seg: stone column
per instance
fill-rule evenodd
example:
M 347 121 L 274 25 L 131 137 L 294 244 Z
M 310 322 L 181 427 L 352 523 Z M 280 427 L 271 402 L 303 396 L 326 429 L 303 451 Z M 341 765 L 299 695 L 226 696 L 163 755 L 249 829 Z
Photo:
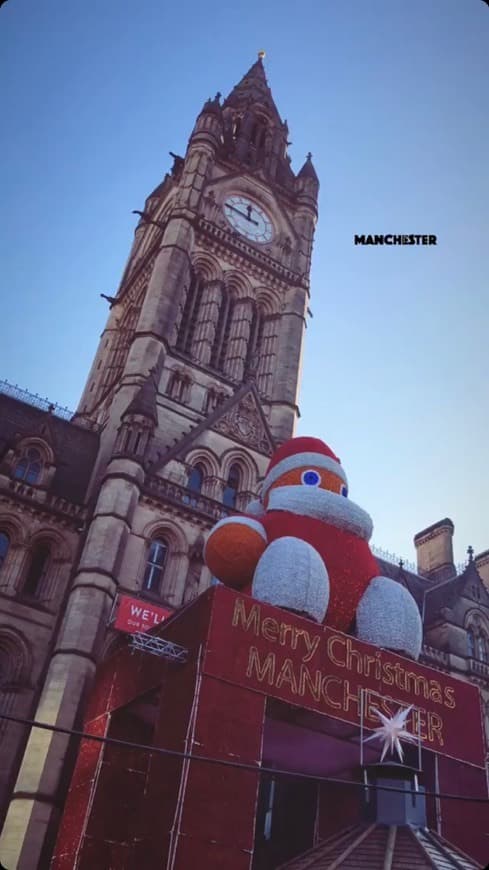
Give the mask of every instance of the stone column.
M 143 479 L 143 469 L 133 460 L 114 459 L 110 462 L 102 484 L 92 520 L 73 584 L 34 718 L 38 721 L 67 728 L 77 727 L 81 708 L 92 679 L 118 584 L 117 579 L 121 561 Z M 62 807 L 64 778 L 71 741 L 68 736 L 33 728 L 29 736 L 0 841 L 0 858 L 10 870 L 29 870 L 46 865 L 46 853 Z

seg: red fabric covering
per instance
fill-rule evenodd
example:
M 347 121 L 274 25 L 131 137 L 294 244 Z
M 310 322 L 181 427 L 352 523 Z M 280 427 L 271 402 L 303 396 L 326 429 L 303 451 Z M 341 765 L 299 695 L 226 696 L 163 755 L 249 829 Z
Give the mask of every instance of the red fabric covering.
M 306 517 L 284 511 L 272 511 L 267 512 L 261 521 L 266 530 L 269 543 L 281 537 L 292 536 L 300 538 L 313 546 L 322 558 L 328 571 L 330 582 L 330 599 L 325 622 L 331 627 L 341 631 L 347 631 L 353 622 L 358 604 L 371 579 L 379 574 L 378 564 L 371 552 L 368 543 L 351 533 L 339 529 L 321 520 Z
M 339 459 L 329 447 L 320 439 L 312 437 L 297 437 L 284 442 L 275 452 L 269 464 L 267 473 L 280 462 L 284 459 L 297 454 L 306 453 L 318 453 L 329 457 L 340 463 Z
M 488 817 L 488 805 L 481 802 L 459 801 L 452 799 L 440 799 L 441 823 L 441 835 L 486 867 L 489 856 Z M 439 792 L 447 794 L 463 795 L 470 798 L 481 798 L 487 800 L 488 792 L 485 770 L 467 764 L 463 764 L 453 759 L 439 756 Z

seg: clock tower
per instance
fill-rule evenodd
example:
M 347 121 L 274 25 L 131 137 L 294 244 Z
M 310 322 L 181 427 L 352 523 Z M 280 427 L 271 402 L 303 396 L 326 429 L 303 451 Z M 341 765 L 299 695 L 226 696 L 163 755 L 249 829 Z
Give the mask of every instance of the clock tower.
M 253 383 L 273 438 L 280 442 L 291 436 L 298 413 L 297 396 L 302 344 L 309 291 L 309 274 L 319 183 L 309 155 L 298 175 L 294 175 L 288 154 L 288 127 L 279 114 L 267 84 L 261 51 L 257 60 L 223 102 L 219 93 L 204 104 L 190 137 L 184 158 L 173 154 L 174 166 L 144 203 L 129 259 L 78 409 L 78 414 L 104 425 L 102 463 L 110 455 L 121 414 L 148 376 L 155 380 L 161 408 L 167 402 L 164 415 L 170 444 L 245 382 Z

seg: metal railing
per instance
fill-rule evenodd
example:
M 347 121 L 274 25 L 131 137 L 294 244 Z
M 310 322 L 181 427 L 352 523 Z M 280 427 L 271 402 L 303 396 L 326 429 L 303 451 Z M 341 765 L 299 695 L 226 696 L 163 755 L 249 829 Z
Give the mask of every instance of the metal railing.
M 56 416 L 68 421 L 72 418 L 74 413 L 66 407 L 60 406 L 59 404 L 51 402 L 48 398 L 44 398 L 18 386 L 12 384 L 6 380 L 0 380 L 0 393 L 11 397 L 44 411 L 49 412 Z
M 180 485 L 169 480 L 155 475 L 148 478 L 143 487 L 143 492 L 149 497 L 153 496 L 161 498 L 175 504 L 191 510 L 200 512 L 212 519 L 217 520 L 235 514 L 236 511 L 209 497 L 193 491 L 184 486 Z
M 11 383 L 6 380 L 0 380 L 0 393 L 27 404 L 42 411 L 52 414 L 54 416 L 67 422 L 71 422 L 83 428 L 98 431 L 100 428 L 99 424 L 86 418 L 73 420 L 75 412 L 50 400 Z
M 394 553 L 391 552 L 377 546 L 371 545 L 371 549 L 374 554 L 385 561 L 395 565 L 400 566 L 402 561 L 402 567 L 417 574 L 417 567 L 414 562 L 403 559 Z

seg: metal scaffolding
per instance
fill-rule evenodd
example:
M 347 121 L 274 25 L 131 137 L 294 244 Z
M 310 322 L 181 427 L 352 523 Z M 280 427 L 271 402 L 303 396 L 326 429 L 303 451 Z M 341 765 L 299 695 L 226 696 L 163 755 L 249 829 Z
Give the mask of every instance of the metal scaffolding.
M 187 661 L 188 649 L 161 638 L 150 634 L 146 632 L 137 632 L 131 635 L 131 647 L 133 651 L 139 651 L 165 658 L 171 661 L 183 663 Z

